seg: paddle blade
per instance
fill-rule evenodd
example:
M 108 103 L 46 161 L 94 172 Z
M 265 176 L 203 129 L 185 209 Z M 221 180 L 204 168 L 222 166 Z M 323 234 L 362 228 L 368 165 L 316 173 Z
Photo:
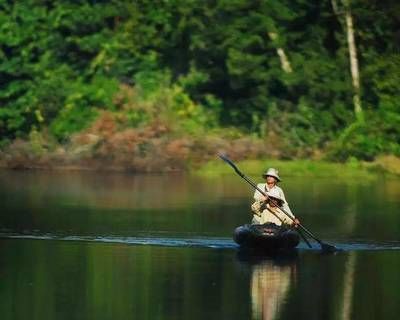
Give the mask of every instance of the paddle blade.
M 236 170 L 237 169 L 235 165 L 227 156 L 227 155 L 220 153 L 218 155 L 221 159 L 227 163 Z
M 331 245 L 321 242 L 320 241 L 321 249 L 324 253 L 334 253 L 340 251 L 342 250 L 335 247 L 336 246 Z

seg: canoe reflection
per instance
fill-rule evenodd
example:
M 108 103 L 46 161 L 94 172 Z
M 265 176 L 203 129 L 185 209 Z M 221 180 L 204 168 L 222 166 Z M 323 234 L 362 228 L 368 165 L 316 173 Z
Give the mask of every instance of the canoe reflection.
M 297 269 L 296 265 L 297 257 L 297 252 L 295 251 L 290 254 L 282 256 L 262 256 L 258 254 L 240 253 L 239 258 L 241 262 L 249 265 L 251 270 L 250 289 L 252 308 L 252 319 L 259 319 L 268 320 L 277 319 L 287 300 L 288 293 L 291 283 L 296 277 Z

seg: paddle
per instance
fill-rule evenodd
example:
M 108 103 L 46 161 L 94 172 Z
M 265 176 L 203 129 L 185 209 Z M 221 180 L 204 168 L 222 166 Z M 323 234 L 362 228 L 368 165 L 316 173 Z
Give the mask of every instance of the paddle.
M 241 177 L 254 188 L 267 198 L 269 198 L 269 196 L 262 190 L 252 181 L 239 170 L 236 166 L 226 155 L 221 154 L 217 155 L 224 161 L 230 165 L 240 177 Z M 322 251 L 329 253 L 337 251 L 340 251 L 336 247 L 323 242 L 315 236 L 306 228 L 301 224 L 296 224 L 312 238 L 317 242 L 320 244 Z M 280 206 L 279 205 L 279 209 L 288 217 L 294 222 L 296 218 L 294 218 Z M 301 232 L 298 229 L 299 234 L 304 238 Z M 308 243 L 309 244 L 307 240 L 306 243 Z

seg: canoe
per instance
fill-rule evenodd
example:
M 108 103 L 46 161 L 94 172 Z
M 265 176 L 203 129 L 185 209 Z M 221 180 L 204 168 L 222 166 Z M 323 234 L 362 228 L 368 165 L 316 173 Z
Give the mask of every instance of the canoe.
M 300 240 L 298 233 L 294 230 L 278 226 L 272 223 L 262 224 L 264 225 L 255 224 L 239 226 L 235 229 L 233 238 L 235 242 L 241 246 L 241 247 L 257 249 L 265 251 L 282 251 L 294 249 L 299 244 Z

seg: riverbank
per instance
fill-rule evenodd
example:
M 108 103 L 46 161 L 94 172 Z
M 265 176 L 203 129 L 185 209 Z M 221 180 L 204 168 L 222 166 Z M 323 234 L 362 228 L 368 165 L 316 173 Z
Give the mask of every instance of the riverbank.
M 100 171 L 119 172 L 152 173 L 185 172 L 196 175 L 210 177 L 232 174 L 232 168 L 215 156 L 215 160 L 198 159 L 198 162 L 191 159 L 176 159 L 175 165 L 163 166 L 166 162 L 159 158 L 158 160 L 159 166 L 149 162 L 147 166 L 141 160 L 142 166 L 138 167 L 133 165 L 139 163 L 134 160 L 127 162 L 104 161 L 104 159 L 74 159 L 73 155 L 69 155 L 64 152 L 56 153 L 51 156 L 39 157 L 33 155 L 19 154 L 12 156 L 0 152 L 0 168 L 16 170 L 44 170 L 67 171 Z M 373 177 L 379 174 L 387 176 L 400 177 L 400 158 L 390 155 L 379 157 L 371 162 L 359 161 L 354 158 L 342 163 L 319 160 L 307 160 L 303 159 L 291 160 L 267 159 L 269 158 L 242 160 L 235 161 L 236 165 L 248 175 L 256 176 L 270 167 L 278 168 L 285 177 L 300 177 L 319 178 L 338 177 L 347 179 Z
M 357 178 L 372 177 L 381 174 L 388 176 L 400 176 L 400 158 L 393 156 L 382 156 L 371 162 L 359 161 L 352 159 L 344 163 L 330 162 L 318 160 L 279 160 L 275 159 L 247 160 L 236 162 L 237 166 L 247 174 L 254 176 L 259 175 L 269 167 L 273 167 L 277 168 L 287 177 L 324 177 Z M 202 166 L 196 170 L 197 174 L 205 176 L 215 176 L 219 175 L 232 174 L 232 168 L 221 161 L 217 160 L 213 160 Z
M 268 167 L 277 167 L 287 176 L 330 177 L 342 176 L 349 177 L 370 175 L 376 173 L 400 176 L 400 158 L 393 155 L 382 155 L 369 162 L 350 157 L 346 162 L 329 162 L 328 151 L 298 148 L 288 152 L 285 144 L 275 136 L 263 138 L 243 134 L 238 129 L 202 131 L 195 135 L 170 126 L 164 121 L 154 121 L 138 128 L 120 127 L 115 114 L 103 113 L 90 127 L 72 135 L 65 143 L 61 143 L 45 131 L 32 131 L 27 140 L 17 139 L 0 150 L 0 168 L 20 170 L 30 169 L 111 171 L 143 173 L 187 172 L 207 176 L 231 174 L 231 168 L 216 156 L 221 152 L 226 153 L 248 174 L 257 175 Z

